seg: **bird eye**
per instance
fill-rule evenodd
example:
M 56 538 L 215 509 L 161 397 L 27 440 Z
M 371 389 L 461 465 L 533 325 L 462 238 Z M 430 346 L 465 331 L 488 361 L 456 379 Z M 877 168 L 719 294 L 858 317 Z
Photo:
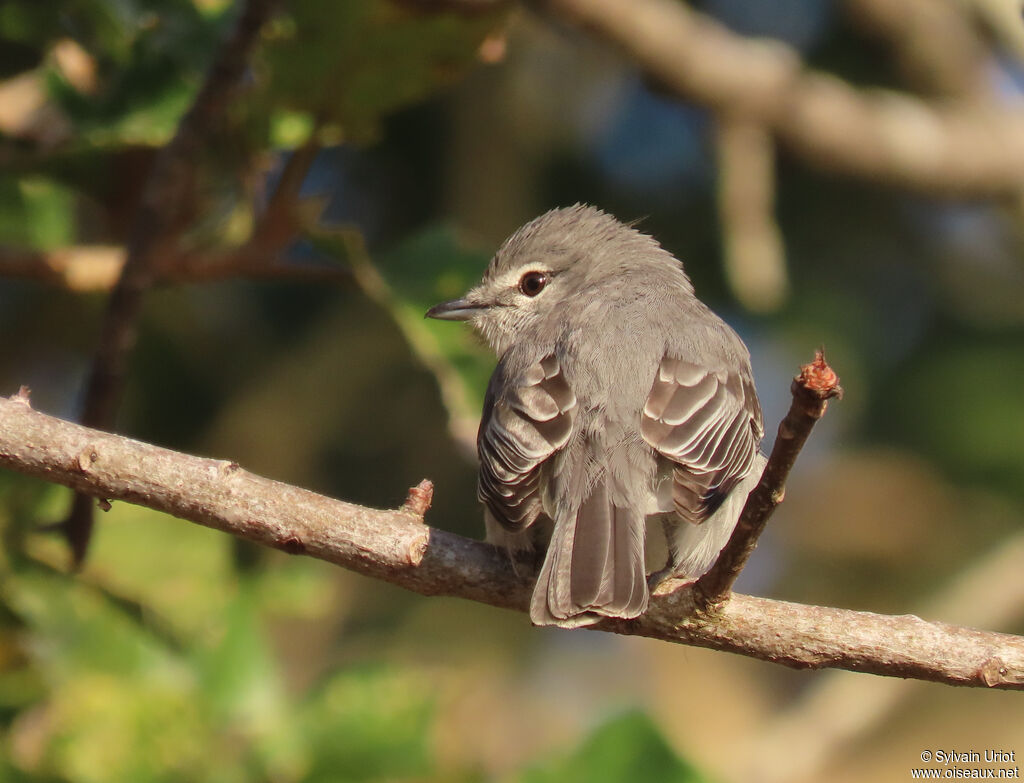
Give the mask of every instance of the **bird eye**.
M 548 282 L 548 277 L 545 273 L 537 271 L 532 271 L 524 273 L 519 282 L 519 290 L 525 295 L 531 297 L 535 297 L 541 292 Z

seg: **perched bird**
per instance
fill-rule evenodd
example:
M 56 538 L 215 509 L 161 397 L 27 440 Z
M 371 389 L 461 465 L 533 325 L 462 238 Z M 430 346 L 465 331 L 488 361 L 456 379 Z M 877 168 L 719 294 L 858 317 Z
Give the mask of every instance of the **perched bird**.
M 579 627 L 607 617 L 634 618 L 646 610 L 649 594 L 645 563 L 646 518 L 659 515 L 668 538 L 669 560 L 662 574 L 694 579 L 709 569 L 730 536 L 746 498 L 758 480 L 765 461 L 758 450 L 764 427 L 746 347 L 736 333 L 697 299 L 682 264 L 650 237 L 591 206 L 580 205 L 548 212 L 517 230 L 497 251 L 480 282 L 461 298 L 432 307 L 427 317 L 470 322 L 500 357 L 488 387 L 477 442 L 480 463 L 478 489 L 490 540 L 517 550 L 531 546 L 530 527 L 542 519 L 551 528 L 550 541 L 532 596 L 530 616 L 534 624 Z

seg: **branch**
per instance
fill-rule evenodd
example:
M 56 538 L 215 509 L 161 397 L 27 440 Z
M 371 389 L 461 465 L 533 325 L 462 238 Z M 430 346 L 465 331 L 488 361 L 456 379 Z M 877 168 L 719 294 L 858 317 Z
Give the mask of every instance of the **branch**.
M 175 252 L 171 260 L 156 263 L 159 271 L 153 285 L 203 283 L 234 279 L 318 282 L 349 281 L 352 273 L 336 265 L 288 262 L 281 259 L 279 248 L 262 246 L 248 241 L 243 246 L 228 250 Z M 65 247 L 47 251 L 0 246 L 0 278 L 15 278 L 31 280 L 63 288 L 77 293 L 108 292 L 115 288 L 126 258 L 124 247 L 107 245 Z
M 965 195 L 1015 195 L 1024 179 L 1024 110 L 993 105 L 932 103 L 901 93 L 856 88 L 836 77 L 805 68 L 796 50 L 778 41 L 748 39 L 733 33 L 717 22 L 676 0 L 543 0 L 538 4 L 576 26 L 587 28 L 624 51 L 632 60 L 680 97 L 703 105 L 715 112 L 735 115 L 767 128 L 796 154 L 819 168 L 931 192 Z
M 159 153 L 148 176 L 122 270 L 107 307 L 99 342 L 86 385 L 81 420 L 87 425 L 106 428 L 111 427 L 123 387 L 128 359 L 133 349 L 144 295 L 158 277 L 157 258 L 166 257 L 189 218 L 196 157 L 206 138 L 212 131 L 242 79 L 249 54 L 257 41 L 259 32 L 276 6 L 276 0 L 248 0 L 244 5 L 233 34 L 222 47 L 192 105 L 180 122 L 174 137 Z M 91 508 L 77 498 L 63 527 L 76 564 L 83 559 L 91 535 L 92 523 Z
M 790 409 L 780 424 L 772 452 L 758 484 L 750 494 L 729 540 L 712 568 L 696 582 L 696 593 L 701 605 L 707 607 L 719 601 L 728 593 L 756 546 L 758 539 L 771 515 L 784 498 L 786 480 L 813 426 L 825 413 L 829 399 L 843 395 L 837 376 L 825 360 L 823 350 L 819 349 L 813 362 L 801 367 L 801 372 L 793 381 L 791 388 L 793 398 Z
M 233 248 L 206 250 L 163 245 L 154 249 L 148 265 L 154 276 L 150 284 L 213 282 L 226 279 L 285 280 L 313 282 L 351 280 L 351 272 L 335 265 L 294 263 L 282 259 L 283 251 L 307 225 L 315 225 L 323 208 L 322 200 L 314 198 L 300 199 L 300 188 L 320 148 L 314 137 L 289 155 L 268 203 L 258 216 L 252 235 L 245 243 Z M 48 251 L 0 246 L 0 276 L 37 280 L 78 292 L 107 291 L 115 288 L 123 276 L 129 253 L 124 247 L 111 245 L 85 245 L 60 248 Z
M 1017 3 L 1004 0 L 959 0 L 958 4 L 966 8 L 977 21 L 998 41 L 1002 48 L 1018 60 L 1024 60 L 1024 28 L 1021 24 L 1021 9 Z
M 855 23 L 891 44 L 896 61 L 905 79 L 926 93 L 966 100 L 992 100 L 994 89 L 986 71 L 988 56 L 985 45 L 969 20 L 966 10 L 951 2 L 934 2 L 930 0 L 902 0 L 896 4 L 889 0 L 847 0 L 846 11 Z
M 0 402 L 0 466 L 64 485 L 100 498 L 126 500 L 294 554 L 309 555 L 426 595 L 449 595 L 520 611 L 528 608 L 530 587 L 515 576 L 506 556 L 491 546 L 426 526 L 411 505 L 400 511 L 374 510 L 321 496 L 309 491 L 253 475 L 231 462 L 194 457 L 77 425 L 32 411 L 26 393 Z M 682 588 L 670 594 L 654 596 L 648 614 L 635 620 L 602 623 L 600 629 L 729 651 L 798 668 L 832 667 L 953 684 L 1024 690 L 1024 638 L 928 622 L 912 616 L 890 616 L 803 605 L 735 594 L 711 612 L 696 612 L 692 589 Z
M 308 225 L 316 225 L 325 204 L 322 200 L 314 199 L 300 200 L 300 191 L 308 173 L 322 149 L 318 139 L 320 125 L 318 121 L 308 140 L 290 153 L 279 176 L 275 189 L 258 220 L 251 240 L 246 244 L 256 247 L 266 247 L 272 250 L 280 251 L 293 241 L 297 233 Z M 302 214 L 315 211 L 315 214 Z

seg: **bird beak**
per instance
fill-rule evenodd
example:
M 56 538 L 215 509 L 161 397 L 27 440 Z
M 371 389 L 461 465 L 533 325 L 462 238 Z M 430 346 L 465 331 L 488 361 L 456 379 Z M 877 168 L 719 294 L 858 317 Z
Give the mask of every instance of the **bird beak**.
M 466 297 L 438 304 L 427 311 L 424 317 L 442 320 L 461 321 L 469 320 L 485 308 L 484 304 L 469 301 Z

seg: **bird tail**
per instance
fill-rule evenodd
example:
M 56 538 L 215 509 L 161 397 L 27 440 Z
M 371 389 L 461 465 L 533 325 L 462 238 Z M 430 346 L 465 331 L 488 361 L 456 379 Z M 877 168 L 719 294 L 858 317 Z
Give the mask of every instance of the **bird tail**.
M 646 610 L 648 599 L 644 554 L 645 519 L 636 509 L 619 507 L 611 501 L 606 484 L 602 480 L 573 516 L 556 520 L 550 544 L 533 593 L 530 615 L 534 624 L 572 628 L 593 624 L 603 617 L 634 618 Z

